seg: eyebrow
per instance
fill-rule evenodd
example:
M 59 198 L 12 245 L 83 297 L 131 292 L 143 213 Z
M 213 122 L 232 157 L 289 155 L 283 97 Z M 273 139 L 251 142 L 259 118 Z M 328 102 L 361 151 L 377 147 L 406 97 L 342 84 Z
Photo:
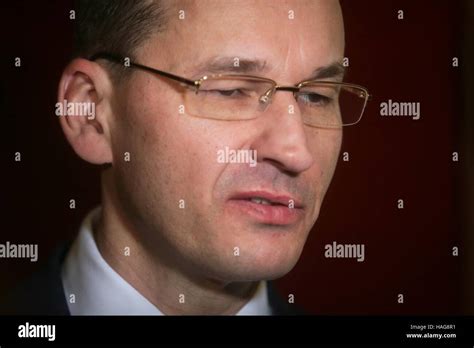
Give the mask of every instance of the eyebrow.
M 317 79 L 340 78 L 342 81 L 346 73 L 346 68 L 339 62 L 335 62 L 331 64 L 316 69 L 308 80 Z
M 210 73 L 212 74 L 227 73 L 231 72 L 236 73 L 236 72 L 245 74 L 252 73 L 261 73 L 267 71 L 268 69 L 266 61 L 258 59 L 251 59 L 235 57 L 225 56 L 216 56 L 218 57 L 213 57 L 199 64 L 193 69 L 199 74 Z M 237 67 L 234 63 L 238 62 Z
M 265 60 L 253 59 L 225 56 L 215 56 L 195 66 L 193 70 L 196 72 L 196 76 L 200 77 L 204 74 L 217 74 L 234 73 L 249 74 L 258 73 L 260 76 L 269 70 L 269 66 Z M 320 67 L 314 70 L 310 77 L 303 81 L 321 79 L 338 78 L 342 81 L 347 69 L 339 62 L 334 62 L 326 66 Z M 235 64 L 238 58 L 238 65 Z

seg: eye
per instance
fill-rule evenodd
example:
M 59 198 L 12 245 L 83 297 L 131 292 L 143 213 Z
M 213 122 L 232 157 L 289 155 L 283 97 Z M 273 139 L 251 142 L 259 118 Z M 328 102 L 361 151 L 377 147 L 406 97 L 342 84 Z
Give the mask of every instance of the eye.
M 303 94 L 299 94 L 299 99 L 301 99 L 305 104 L 309 104 L 312 106 L 325 106 L 331 103 L 332 99 L 332 98 L 316 93 L 301 93 Z
M 237 98 L 248 97 L 249 93 L 246 91 L 242 89 L 205 89 L 207 90 L 202 89 L 198 92 L 200 93 L 204 93 L 208 95 L 216 97 L 229 98 Z
M 239 89 L 231 89 L 229 90 L 211 90 L 206 92 L 209 92 L 219 94 L 219 95 L 229 97 L 234 97 L 244 95 L 244 93 Z

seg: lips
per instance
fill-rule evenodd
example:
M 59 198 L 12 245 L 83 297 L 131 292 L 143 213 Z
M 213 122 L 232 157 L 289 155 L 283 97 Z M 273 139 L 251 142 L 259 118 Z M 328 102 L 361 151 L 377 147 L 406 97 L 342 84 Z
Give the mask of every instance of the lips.
M 267 191 L 252 191 L 248 192 L 242 192 L 234 194 L 227 202 L 228 206 L 232 212 L 239 213 L 242 217 L 242 213 L 252 219 L 264 224 L 277 225 L 289 225 L 294 223 L 301 219 L 304 214 L 304 208 L 300 200 L 296 197 L 286 194 L 278 194 Z
M 249 192 L 245 192 L 237 193 L 231 196 L 231 200 L 249 200 L 247 201 L 258 200 L 269 203 L 272 205 L 280 205 L 284 206 L 289 207 L 290 205 L 297 209 L 302 209 L 303 207 L 301 201 L 295 197 L 285 194 L 278 195 L 267 191 L 253 191 Z

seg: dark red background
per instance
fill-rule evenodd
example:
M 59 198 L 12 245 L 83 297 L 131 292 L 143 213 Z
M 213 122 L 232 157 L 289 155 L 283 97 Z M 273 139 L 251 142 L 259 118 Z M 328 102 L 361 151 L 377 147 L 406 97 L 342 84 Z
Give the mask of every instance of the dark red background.
M 460 151 L 461 162 L 465 153 L 461 152 L 462 88 L 463 60 L 457 69 L 451 66 L 453 56 L 460 57 L 463 43 L 463 2 L 422 0 L 411 1 L 343 0 L 347 47 L 350 66 L 348 80 L 368 87 L 374 96 L 360 125 L 345 130 L 342 152 L 350 152 L 350 162 L 340 161 L 332 184 L 325 199 L 319 219 L 310 236 L 300 261 L 293 271 L 277 283 L 282 295 L 294 294 L 296 302 L 311 312 L 319 314 L 458 314 L 464 309 L 461 297 L 463 257 L 452 257 L 452 247 L 458 245 L 463 255 L 464 227 L 459 212 L 462 203 L 461 166 L 451 161 L 452 151 Z M 80 160 L 65 141 L 54 113 L 58 80 L 71 54 L 72 40 L 72 25 L 68 17 L 72 4 L 64 1 L 37 3 L 19 1 L 2 7 L 2 62 L 1 101 L 3 138 L 6 142 L 2 165 L 4 176 L 1 201 L 2 226 L 0 242 L 39 243 L 40 260 L 37 264 L 24 260 L 0 259 L 0 294 L 36 269 L 59 241 L 72 238 L 85 214 L 99 202 L 99 169 Z M 332 242 L 365 244 L 366 261 L 360 263 L 350 259 L 324 259 L 324 245 Z M 379 117 L 380 103 L 389 100 L 421 103 L 421 120 L 413 121 L 407 117 Z M 19 69 L 13 66 L 14 57 L 21 57 L 23 67 Z M 68 199 L 76 199 L 77 209 L 69 210 Z M 15 151 L 22 152 L 22 162 L 13 161 Z M 404 294 L 405 304 L 397 304 L 398 293 Z M 400 197 L 406 204 L 402 211 L 396 207 Z M 404 20 L 397 20 L 398 9 L 404 10 Z

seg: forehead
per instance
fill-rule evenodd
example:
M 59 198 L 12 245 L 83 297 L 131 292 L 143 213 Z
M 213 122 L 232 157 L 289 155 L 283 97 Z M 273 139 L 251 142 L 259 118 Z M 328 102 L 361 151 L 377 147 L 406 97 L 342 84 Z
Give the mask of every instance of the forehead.
M 168 28 L 149 49 L 172 69 L 177 67 L 182 72 L 192 73 L 193 68 L 212 57 L 222 56 L 264 61 L 268 64 L 267 69 L 296 70 L 293 66 L 306 67 L 309 71 L 321 66 L 328 65 L 343 58 L 344 49 L 344 34 L 341 11 L 338 0 L 280 0 L 276 1 L 266 0 L 201 0 L 199 1 L 175 1 L 170 8 Z M 159 46 L 168 48 L 160 51 Z

